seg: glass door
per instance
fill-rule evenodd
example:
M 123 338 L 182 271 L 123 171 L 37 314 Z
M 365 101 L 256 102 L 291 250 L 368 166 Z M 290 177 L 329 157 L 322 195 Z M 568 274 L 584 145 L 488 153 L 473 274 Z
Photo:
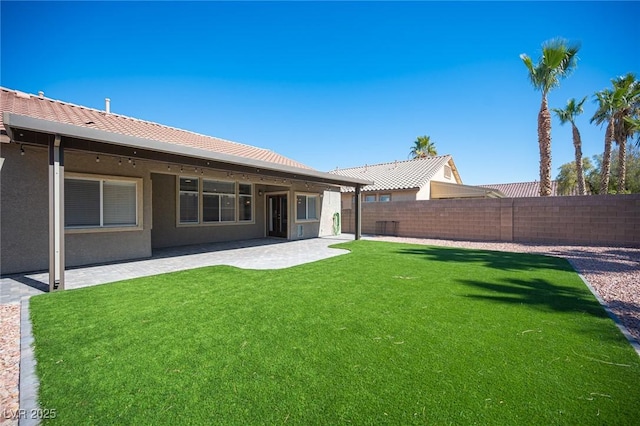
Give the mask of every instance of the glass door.
M 268 221 L 268 236 L 275 237 L 287 238 L 288 234 L 288 217 L 287 194 L 276 194 L 274 195 L 268 195 L 267 200 L 267 206 L 269 210 Z

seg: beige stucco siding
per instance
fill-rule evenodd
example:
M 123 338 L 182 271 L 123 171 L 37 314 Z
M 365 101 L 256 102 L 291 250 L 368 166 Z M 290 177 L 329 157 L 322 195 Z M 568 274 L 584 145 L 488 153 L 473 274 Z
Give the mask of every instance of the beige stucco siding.
M 154 173 L 151 175 L 153 184 L 153 215 L 152 248 L 159 248 L 215 242 L 231 241 L 264 237 L 265 228 L 264 201 L 264 196 L 260 197 L 257 192 L 264 189 L 262 185 L 254 185 L 253 201 L 254 205 L 254 223 L 239 223 L 184 225 L 179 225 L 177 219 L 177 192 L 178 188 L 177 177 L 171 174 Z M 211 179 L 224 179 L 226 174 L 207 173 L 204 177 Z
M 334 235 L 334 214 L 340 214 L 341 207 L 340 202 L 340 193 L 337 188 L 334 190 L 325 190 L 322 195 L 321 211 L 318 236 L 322 237 Z M 338 227 L 336 235 L 340 233 L 340 228 Z
M 65 259 L 66 267 L 149 257 L 153 248 L 159 248 L 203 243 L 239 240 L 265 237 L 267 216 L 265 205 L 267 193 L 276 191 L 286 193 L 289 200 L 289 240 L 333 235 L 333 215 L 340 212 L 340 189 L 307 182 L 284 183 L 254 176 L 238 181 L 253 184 L 253 221 L 217 224 L 181 225 L 177 223 L 178 185 L 176 170 L 167 169 L 167 164 L 142 160 L 132 160 L 106 155 L 95 154 L 65 151 L 64 159 L 65 173 L 78 178 L 100 178 L 121 177 L 137 179 L 139 191 L 138 204 L 141 226 L 124 230 L 100 229 L 74 229 L 65 231 Z M 20 155 L 20 145 L 2 143 L 0 155 L 4 160 L 0 173 L 0 274 L 7 274 L 43 270 L 47 270 L 49 261 L 48 149 L 43 147 L 25 146 L 25 155 Z M 318 219 L 302 221 L 296 219 L 295 203 L 297 194 L 318 195 Z M 201 177 L 211 179 L 230 180 L 226 172 L 207 170 Z
M 27 155 L 21 156 L 19 145 L 1 143 L 0 148 L 0 156 L 5 159 L 0 174 L 0 274 L 7 274 L 25 271 L 42 270 L 48 268 L 48 154 L 46 150 L 27 149 Z
M 20 155 L 20 146 L 12 144 L 8 145 L 2 144 L 2 156 L 6 158 L 2 173 L 0 199 L 1 203 L 0 232 L 0 273 L 5 274 L 48 269 L 49 226 L 48 221 L 49 214 L 48 195 L 48 152 L 46 148 L 32 147 L 25 147 L 25 155 Z M 65 174 L 70 172 L 91 175 L 121 176 L 142 178 L 142 219 L 143 226 L 142 230 L 129 231 L 65 232 L 65 254 L 66 266 L 76 266 L 95 263 L 147 257 L 151 255 L 151 185 L 148 176 L 147 163 L 140 163 L 134 168 L 126 163 L 119 167 L 116 158 L 101 156 L 101 162 L 96 162 L 96 155 L 73 152 L 65 152 L 64 160 Z
M 333 214 L 340 213 L 340 195 L 338 188 L 329 192 L 323 187 L 313 185 L 309 188 L 304 185 L 295 183 L 290 189 L 289 194 L 290 204 L 289 219 L 289 239 L 293 240 L 320 237 L 332 235 Z M 318 219 L 301 221 L 297 219 L 296 203 L 296 198 L 298 194 L 307 195 L 313 195 L 318 196 Z

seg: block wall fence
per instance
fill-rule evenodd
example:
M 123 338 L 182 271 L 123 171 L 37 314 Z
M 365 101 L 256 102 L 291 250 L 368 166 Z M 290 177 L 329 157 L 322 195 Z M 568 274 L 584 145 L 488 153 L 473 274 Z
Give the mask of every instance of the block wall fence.
M 362 203 L 362 232 L 366 234 L 381 233 L 382 222 L 386 221 L 386 234 L 391 234 L 395 228 L 396 236 L 464 240 L 523 242 L 588 245 L 607 245 L 640 247 L 640 194 L 608 195 L 491 199 L 469 199 Z M 342 232 L 354 232 L 355 212 L 350 209 L 342 209 Z

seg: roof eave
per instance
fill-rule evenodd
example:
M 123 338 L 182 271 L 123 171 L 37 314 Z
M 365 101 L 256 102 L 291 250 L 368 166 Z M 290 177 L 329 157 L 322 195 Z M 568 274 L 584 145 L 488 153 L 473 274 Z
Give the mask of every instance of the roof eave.
M 8 112 L 4 112 L 3 117 L 4 125 L 9 133 L 15 128 L 88 140 L 142 149 L 154 150 L 162 153 L 181 155 L 200 159 L 216 161 L 230 165 L 245 166 L 256 168 L 257 171 L 272 171 L 288 173 L 299 178 L 319 179 L 326 183 L 345 186 L 372 185 L 372 181 L 335 175 L 330 173 L 273 163 L 192 147 L 116 133 L 69 124 L 35 118 Z

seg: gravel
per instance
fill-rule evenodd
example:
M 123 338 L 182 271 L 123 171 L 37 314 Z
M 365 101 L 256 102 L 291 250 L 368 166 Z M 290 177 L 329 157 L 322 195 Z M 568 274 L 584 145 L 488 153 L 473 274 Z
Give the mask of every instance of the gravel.
M 585 278 L 638 342 L 640 342 L 640 248 L 567 246 L 526 244 L 520 243 L 505 243 L 460 241 L 395 237 L 365 237 L 373 240 L 486 250 L 540 254 L 566 258 L 578 273 Z M 18 391 L 20 348 L 20 304 L 6 304 L 0 306 L 0 363 L 2 368 L 0 372 L 0 406 L 3 410 L 0 414 L 0 425 L 7 426 L 17 424 L 17 421 L 7 418 L 6 414 L 10 414 L 18 409 L 19 396 Z
M 19 377 L 20 343 L 20 304 L 6 304 L 0 306 L 0 420 L 0 424 L 4 425 L 17 425 L 17 420 L 11 419 L 17 411 L 19 407 L 18 389 Z

